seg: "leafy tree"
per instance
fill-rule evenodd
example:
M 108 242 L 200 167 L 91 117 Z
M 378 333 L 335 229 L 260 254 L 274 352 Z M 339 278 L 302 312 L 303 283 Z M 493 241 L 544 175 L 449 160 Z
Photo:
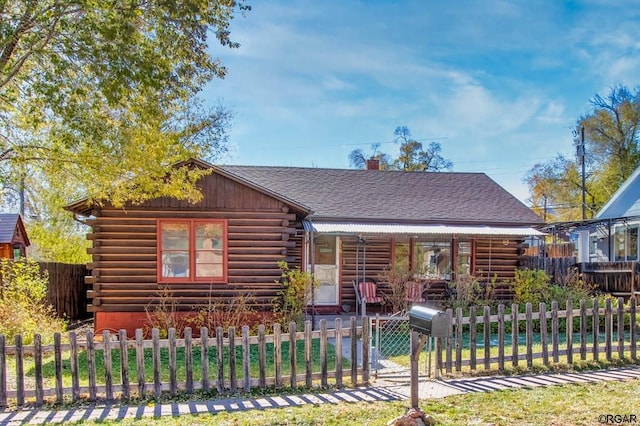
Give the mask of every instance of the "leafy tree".
M 425 151 L 422 143 L 412 138 L 409 129 L 405 126 L 398 126 L 394 132 L 396 143 L 400 143 L 400 153 L 393 163 L 393 168 L 397 170 L 412 171 L 441 171 L 445 169 L 450 169 L 454 166 L 451 161 L 446 159 L 441 156 L 441 147 L 439 143 L 435 142 L 431 142 Z
M 634 92 L 623 86 L 619 85 L 612 88 L 607 96 L 595 95 L 590 101 L 592 109 L 589 113 L 579 118 L 576 125 L 576 145 L 580 144 L 584 127 L 585 159 L 585 191 L 586 215 L 589 219 L 605 204 L 624 181 L 630 176 L 640 163 L 639 133 L 640 119 L 640 92 L 637 88 Z M 543 216 L 546 210 L 548 220 L 577 220 L 582 218 L 582 199 L 581 164 L 579 159 L 569 159 L 559 154 L 555 159 L 545 163 L 536 164 L 527 174 L 524 180 L 530 188 L 532 206 Z
M 395 138 L 394 142 L 400 144 L 398 158 L 393 158 L 388 154 L 378 151 L 380 144 L 372 144 L 373 154 L 368 158 L 380 160 L 380 170 L 425 171 L 441 171 L 445 169 L 450 169 L 454 166 L 451 161 L 446 159 L 441 156 L 441 147 L 439 143 L 435 142 L 431 142 L 425 151 L 423 147 L 422 143 L 412 138 L 408 127 L 404 126 L 400 126 L 395 129 L 394 134 Z M 360 148 L 349 152 L 349 161 L 351 166 L 357 168 L 365 168 L 367 159 Z
M 221 45 L 233 48 L 239 46 L 229 38 L 229 23 L 237 11 L 244 12 L 250 8 L 243 1 L 219 0 L 208 2 L 181 0 L 169 2 L 133 0 L 19 0 L 3 4 L 0 10 L 0 164 L 4 176 L 17 176 L 26 168 L 34 168 L 47 183 L 49 190 L 64 190 L 69 198 L 82 194 L 94 200 L 108 198 L 117 205 L 130 201 L 137 202 L 160 195 L 169 195 L 192 200 L 199 199 L 199 193 L 193 184 L 204 172 L 182 168 L 167 173 L 166 166 L 193 156 L 212 159 L 224 151 L 230 113 L 222 107 L 204 108 L 197 96 L 204 84 L 216 77 L 224 77 L 226 71 L 219 61 L 208 54 L 209 35 L 213 34 Z
M 4 206 L 24 203 L 30 234 L 37 248 L 34 253 L 43 260 L 78 259 L 79 254 L 59 245 L 75 228 L 70 217 L 62 218 L 60 207 L 66 202 L 85 196 L 97 204 L 106 199 L 117 206 L 162 196 L 169 196 L 194 201 L 202 197 L 194 182 L 209 171 L 182 167 L 166 167 L 192 157 L 213 161 L 225 152 L 231 113 L 223 106 L 205 107 L 198 95 L 203 86 L 214 78 L 224 78 L 226 70 L 219 60 L 209 54 L 210 42 L 215 39 L 220 46 L 232 48 L 239 46 L 230 39 L 229 25 L 234 16 L 250 10 L 243 0 L 217 0 L 205 2 L 197 0 L 155 1 L 129 0 L 17 0 L 0 3 L 0 199 Z

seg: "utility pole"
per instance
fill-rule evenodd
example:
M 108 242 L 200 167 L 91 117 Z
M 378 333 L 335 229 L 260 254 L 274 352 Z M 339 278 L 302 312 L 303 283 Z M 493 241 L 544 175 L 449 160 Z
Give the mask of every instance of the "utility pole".
M 581 165 L 581 181 L 582 203 L 582 221 L 586 220 L 586 204 L 585 171 L 585 138 L 584 140 L 585 131 L 584 126 L 581 126 L 580 135 L 580 142 L 577 146 L 577 155 L 580 161 Z

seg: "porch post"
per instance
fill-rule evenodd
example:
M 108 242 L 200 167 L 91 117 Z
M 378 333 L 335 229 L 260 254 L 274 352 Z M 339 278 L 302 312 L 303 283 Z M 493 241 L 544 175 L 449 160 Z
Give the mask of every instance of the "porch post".
M 313 230 L 309 232 L 310 238 L 309 238 L 310 264 L 311 272 L 314 282 L 315 280 L 315 244 L 314 242 L 315 238 L 315 234 Z M 311 293 L 311 305 L 312 329 L 316 328 L 315 327 L 315 313 L 316 309 L 315 304 L 315 289 L 312 284 Z

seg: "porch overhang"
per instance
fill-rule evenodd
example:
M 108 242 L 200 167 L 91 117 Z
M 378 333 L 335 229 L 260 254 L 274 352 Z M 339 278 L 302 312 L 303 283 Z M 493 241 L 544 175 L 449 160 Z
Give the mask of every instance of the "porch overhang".
M 304 229 L 309 232 L 340 234 L 383 234 L 406 235 L 467 235 L 490 236 L 542 236 L 546 234 L 532 227 L 525 227 L 477 226 L 437 225 L 395 224 L 370 224 L 343 222 L 321 222 L 315 223 L 305 219 L 303 222 Z

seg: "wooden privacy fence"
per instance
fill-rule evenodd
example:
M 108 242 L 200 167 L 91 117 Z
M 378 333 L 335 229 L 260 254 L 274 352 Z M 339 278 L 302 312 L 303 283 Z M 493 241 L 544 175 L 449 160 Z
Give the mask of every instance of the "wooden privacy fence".
M 533 312 L 532 304 L 527 304 L 524 312 L 519 312 L 517 303 L 511 306 L 511 312 L 505 312 L 505 305 L 498 305 L 497 314 L 491 314 L 490 307 L 486 306 L 478 312 L 473 306 L 468 317 L 464 317 L 461 309 L 457 309 L 455 315 L 451 309 L 445 311 L 451 321 L 450 326 L 451 337 L 438 339 L 436 357 L 437 368 L 445 370 L 449 373 L 462 371 L 464 366 L 474 371 L 479 368 L 504 370 L 508 362 L 514 367 L 521 365 L 531 368 L 535 360 L 540 360 L 545 367 L 562 361 L 571 364 L 577 361 L 597 361 L 603 358 L 610 362 L 613 358 L 637 360 L 637 310 L 635 297 L 626 306 L 622 298 L 617 299 L 615 309 L 611 299 L 605 299 L 605 307 L 598 307 L 598 300 L 581 300 L 578 307 L 568 300 L 564 310 L 559 310 L 557 302 L 552 302 L 550 311 L 544 302 L 540 304 L 538 312 Z
M 39 262 L 41 270 L 48 272 L 49 278 L 49 284 L 47 288 L 47 302 L 52 305 L 58 315 L 72 321 L 87 319 L 91 316 L 87 311 L 87 288 L 84 280 L 87 273 L 86 265 L 82 264 L 70 264 L 47 262 Z
M 175 329 L 169 329 L 167 338 L 162 340 L 158 329 L 152 329 L 151 340 L 144 340 L 142 330 L 136 330 L 135 338 L 129 339 L 124 329 L 114 336 L 105 330 L 100 339 L 88 331 L 86 339 L 81 339 L 73 332 L 68 333 L 69 341 L 62 343 L 60 334 L 56 334 L 53 345 L 43 345 L 37 335 L 32 346 L 23 346 L 21 336 L 16 336 L 15 346 L 7 346 L 4 336 L 0 336 L 0 406 L 7 407 L 11 399 L 21 406 L 29 399 L 37 406 L 52 398 L 57 404 L 67 400 L 128 399 L 134 394 L 141 398 L 148 395 L 159 396 L 167 390 L 172 397 L 180 391 L 191 393 L 196 390 L 213 391 L 222 394 L 268 387 L 329 386 L 329 378 L 336 387 L 343 388 L 345 378 L 350 378 L 351 385 L 369 382 L 369 321 L 367 317 L 362 318 L 363 327 L 357 327 L 356 317 L 352 317 L 348 327 L 343 328 L 341 319 L 335 319 L 335 329 L 328 329 L 326 320 L 320 320 L 320 330 L 312 330 L 311 322 L 307 321 L 303 331 L 297 331 L 295 322 L 290 324 L 288 331 L 282 332 L 279 324 L 274 325 L 272 334 L 267 335 L 263 324 L 258 326 L 257 335 L 251 337 L 249 326 L 244 326 L 241 330 L 217 328 L 213 337 L 205 327 L 201 328 L 199 337 L 193 337 L 191 328 L 185 329 L 183 337 L 177 336 Z
M 550 276 L 553 283 L 563 283 L 572 278 L 576 278 L 577 266 L 575 257 L 561 257 L 553 258 L 529 256 L 522 256 L 520 269 L 542 270 L 549 276 Z
M 626 298 L 640 294 L 639 276 L 640 272 L 640 264 L 636 261 L 618 261 L 614 262 L 580 263 L 579 265 L 580 269 L 585 281 L 594 284 L 602 291 L 617 296 L 627 297 Z

